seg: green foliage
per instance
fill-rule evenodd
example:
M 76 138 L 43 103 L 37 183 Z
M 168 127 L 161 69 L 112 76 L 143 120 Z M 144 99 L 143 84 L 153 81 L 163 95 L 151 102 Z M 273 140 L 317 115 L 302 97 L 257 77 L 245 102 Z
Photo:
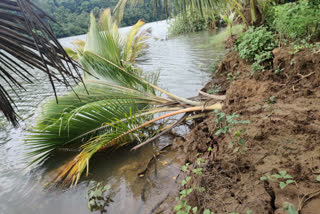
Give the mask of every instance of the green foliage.
M 235 114 L 227 115 L 223 112 L 215 111 L 215 112 L 217 116 L 216 122 L 216 126 L 214 130 L 216 136 L 219 136 L 228 134 L 230 136 L 231 140 L 229 144 L 229 148 L 234 148 L 233 151 L 235 153 L 239 151 L 243 153 L 246 151 L 246 140 L 244 139 L 244 135 L 246 131 L 246 129 L 238 130 L 232 135 L 230 135 L 231 132 L 231 131 L 236 125 L 241 124 L 248 124 L 251 122 L 249 121 L 242 121 L 236 120 L 234 119 L 239 117 L 240 116 Z
M 198 207 L 193 207 L 188 204 L 187 196 L 191 194 L 194 191 L 204 192 L 206 188 L 202 187 L 194 186 L 190 188 L 187 188 L 187 185 L 191 179 L 191 176 L 187 176 L 181 181 L 181 185 L 183 189 L 179 192 L 179 196 L 176 200 L 178 201 L 178 204 L 174 207 L 174 211 L 178 214 L 190 214 L 188 213 L 197 214 L 198 212 Z M 191 164 L 187 163 L 183 166 L 182 166 L 181 170 L 186 173 L 186 172 L 190 171 L 192 172 L 194 176 L 198 176 L 198 177 L 203 175 L 202 172 L 203 170 L 202 165 L 206 163 L 206 160 L 199 158 L 196 161 L 196 167 L 191 170 L 189 165 Z M 214 214 L 209 209 L 205 209 L 203 213 L 204 214 Z
M 217 59 L 210 63 L 207 71 L 209 72 L 216 73 L 218 69 L 219 63 L 223 60 L 223 56 L 218 56 Z
M 282 190 L 283 189 L 288 185 L 294 183 L 295 183 L 292 176 L 286 173 L 288 172 L 285 171 L 280 171 L 278 174 L 268 175 L 260 177 L 260 180 L 265 181 L 265 180 L 274 181 L 275 178 L 278 182 L 279 180 L 279 186 Z
M 231 30 L 225 29 L 224 30 L 220 32 L 216 35 L 213 36 L 210 40 L 210 44 L 214 46 L 224 46 L 224 43 L 230 35 L 230 31 Z M 231 34 L 234 36 L 240 35 L 242 33 L 245 26 L 246 25 L 241 24 L 237 24 L 232 26 L 231 31 L 232 32 Z
M 248 61 L 253 62 L 257 60 L 257 57 L 260 57 L 261 55 L 265 55 L 274 49 L 276 46 L 275 40 L 273 35 L 272 32 L 268 31 L 266 27 L 261 26 L 257 28 L 251 27 L 238 38 L 234 45 L 234 49 L 238 52 L 241 58 Z
M 235 114 L 227 115 L 224 113 L 217 110 L 215 110 L 214 113 L 216 113 L 217 117 L 216 120 L 216 126 L 214 130 L 216 136 L 219 136 L 225 134 L 231 133 L 231 130 L 235 125 L 240 124 L 248 124 L 251 122 L 249 121 L 243 121 L 235 120 L 236 117 L 237 119 L 240 115 Z
M 273 104 L 274 104 L 278 101 L 275 100 L 275 96 L 271 96 L 267 99 L 262 101 L 264 102 L 268 104 L 268 105 Z
M 288 212 L 288 214 L 298 214 L 298 212 L 295 207 L 291 204 L 287 202 L 285 202 L 283 208 L 282 207 L 283 210 Z
M 231 72 L 227 73 L 227 78 L 225 79 L 232 81 L 236 80 L 240 75 L 240 72 L 239 71 L 234 74 Z
M 279 74 L 284 71 L 284 68 L 277 67 L 276 69 L 275 67 L 274 73 L 278 75 Z
M 194 11 L 189 10 L 185 13 L 181 13 L 174 17 L 171 22 L 169 28 L 169 34 L 173 36 L 176 35 L 188 33 L 193 32 L 197 32 L 209 29 L 215 20 L 216 18 L 213 16 L 203 16 L 198 10 Z
M 207 161 L 203 159 L 199 158 L 196 159 L 195 165 L 193 169 L 191 168 L 189 163 L 187 163 L 183 166 L 182 166 L 181 170 L 185 173 L 192 172 L 191 176 L 186 176 L 181 182 L 182 189 L 179 193 L 179 197 L 175 198 L 178 202 L 176 206 L 174 208 L 175 213 L 178 214 L 193 214 L 202 213 L 199 211 L 203 210 L 202 214 L 213 214 L 215 213 L 206 208 L 201 208 L 200 210 L 197 206 L 193 207 L 192 206 L 188 204 L 188 200 L 187 198 L 192 192 L 197 191 L 201 193 L 207 190 L 203 187 L 198 187 L 197 185 L 193 185 L 191 188 L 187 187 L 190 182 L 192 176 L 197 178 L 201 178 L 202 175 L 203 177 L 203 165 L 207 163 Z M 246 214 L 251 214 L 253 210 L 248 210 L 247 209 Z M 229 214 L 237 214 L 239 213 L 233 212 Z M 207 150 L 210 151 L 210 148 Z M 198 153 L 197 157 L 200 154 Z
M 316 43 L 312 43 L 308 42 L 310 40 L 310 36 L 307 37 L 303 39 L 298 39 L 290 44 L 291 48 L 292 46 L 294 50 L 289 53 L 294 54 L 295 54 L 299 52 L 304 49 L 312 49 L 313 52 L 320 49 L 320 44 Z
M 272 51 L 277 45 L 277 43 L 272 32 L 268 31 L 266 27 L 261 26 L 257 28 L 251 27 L 238 38 L 234 45 L 234 50 L 238 52 L 241 58 L 245 60 L 253 63 L 252 68 L 253 72 L 264 69 L 264 63 L 272 60 L 273 56 Z
M 205 209 L 203 213 L 204 214 L 215 214 L 209 210 L 210 209 Z
M 207 93 L 211 94 L 215 94 L 221 91 L 221 86 L 217 84 L 211 86 L 210 87 L 207 92 Z
M 224 22 L 227 24 L 227 28 L 226 30 L 228 34 L 229 37 L 232 37 L 233 34 L 232 33 L 233 24 L 235 17 L 235 12 L 232 12 L 232 10 L 228 11 L 230 12 L 225 12 L 221 14 L 220 15 L 221 19 L 225 21 Z
M 32 0 L 36 5 L 40 6 L 40 8 L 44 10 L 52 17 L 57 21 L 57 23 L 53 23 L 52 27 L 54 32 L 58 38 L 82 34 L 85 34 L 88 30 L 90 19 L 90 11 L 97 17 L 107 8 L 113 9 L 119 1 L 117 0 Z M 166 19 L 165 10 L 161 8 L 156 9 L 156 11 L 153 10 L 153 4 L 152 0 L 147 0 L 144 5 L 139 6 L 132 8 L 127 9 L 120 26 L 130 26 L 136 23 L 140 18 L 146 22 L 149 22 Z
M 99 211 L 102 213 L 106 211 L 105 208 L 106 207 L 107 207 L 112 200 L 108 194 L 107 193 L 110 189 L 111 188 L 110 185 L 106 185 L 104 186 L 100 183 L 98 183 L 94 181 L 90 181 L 88 189 L 88 193 L 87 193 L 86 197 L 88 201 L 88 208 L 91 212 L 95 211 Z
M 241 148 L 241 152 L 244 153 L 245 153 L 246 149 L 246 144 L 245 146 L 246 141 L 243 136 L 245 134 L 246 130 L 247 129 L 241 129 L 243 130 L 239 130 L 235 132 L 231 141 L 229 145 L 229 148 L 234 148 L 233 153 L 235 153 L 239 151 Z
M 315 1 L 299 1 L 295 2 L 277 5 L 278 6 L 269 7 L 266 16 L 266 20 L 269 26 L 276 31 L 282 36 L 289 39 L 303 39 L 307 37 L 312 38 L 319 38 L 320 34 L 320 25 L 319 27 L 320 19 L 320 4 Z

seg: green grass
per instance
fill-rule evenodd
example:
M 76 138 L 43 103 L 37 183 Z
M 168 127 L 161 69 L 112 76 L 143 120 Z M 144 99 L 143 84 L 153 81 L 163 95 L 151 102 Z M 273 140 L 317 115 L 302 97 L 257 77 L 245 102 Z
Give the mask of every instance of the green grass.
M 224 29 L 216 35 L 211 38 L 210 40 L 210 44 L 216 46 L 224 46 L 224 43 L 229 36 L 229 33 L 227 29 Z M 246 25 L 240 24 L 239 24 L 232 27 L 232 35 L 240 35 L 242 33 L 245 26 Z

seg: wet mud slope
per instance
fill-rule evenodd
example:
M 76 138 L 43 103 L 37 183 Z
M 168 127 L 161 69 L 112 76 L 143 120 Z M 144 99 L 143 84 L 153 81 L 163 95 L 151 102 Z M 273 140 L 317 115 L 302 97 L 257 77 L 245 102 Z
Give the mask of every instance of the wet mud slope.
M 207 190 L 203 193 L 194 191 L 188 196 L 188 200 L 191 205 L 209 209 L 215 213 L 229 213 L 233 212 L 244 213 L 250 209 L 254 213 L 288 213 L 282 210 L 284 201 L 294 205 L 297 210 L 304 214 L 320 214 L 320 183 L 316 179 L 320 172 L 320 54 L 311 50 L 304 50 L 293 55 L 285 48 L 278 48 L 274 50 L 273 69 L 251 75 L 251 69 L 249 64 L 240 59 L 236 52 L 229 52 L 219 66 L 213 80 L 202 90 L 207 91 L 219 85 L 221 94 L 226 94 L 223 111 L 227 114 L 240 114 L 239 120 L 249 120 L 251 124 L 239 124 L 232 127 L 230 134 L 216 136 L 214 132 L 217 128 L 216 115 L 212 113 L 207 118 L 198 120 L 191 132 L 186 136 L 183 150 L 187 154 L 186 161 L 194 163 L 199 153 L 201 158 L 208 160 L 202 176 L 192 179 L 190 186 L 200 185 Z M 285 171 L 293 177 L 294 182 L 280 190 L 279 182 L 286 182 L 286 179 L 276 179 L 265 181 L 259 179 L 263 176 L 277 174 L 281 171 Z M 230 143 L 233 138 L 233 133 L 239 130 L 245 130 L 241 136 L 245 141 L 245 145 L 235 152 L 235 147 L 230 148 Z

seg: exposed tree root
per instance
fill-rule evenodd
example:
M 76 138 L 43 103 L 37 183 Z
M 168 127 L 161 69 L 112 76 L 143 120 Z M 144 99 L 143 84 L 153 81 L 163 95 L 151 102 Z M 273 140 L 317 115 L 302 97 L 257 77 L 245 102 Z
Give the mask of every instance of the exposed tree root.
M 310 193 L 305 194 L 300 201 L 298 209 L 298 212 L 301 213 L 301 211 L 305 204 L 310 200 L 315 197 L 319 196 L 320 194 L 320 189 L 319 189 L 315 191 Z
M 175 127 L 179 125 L 181 123 L 188 117 L 189 113 L 186 113 L 185 115 L 176 122 L 173 124 L 172 124 L 163 131 L 155 136 L 140 144 L 132 148 L 131 151 L 137 150 L 139 148 L 155 140 L 161 136 L 167 133 Z

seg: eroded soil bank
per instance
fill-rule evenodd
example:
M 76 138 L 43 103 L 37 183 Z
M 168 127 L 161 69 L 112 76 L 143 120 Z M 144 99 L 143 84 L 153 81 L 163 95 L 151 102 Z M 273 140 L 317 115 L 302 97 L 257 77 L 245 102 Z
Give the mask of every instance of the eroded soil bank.
M 216 213 L 246 213 L 249 209 L 254 213 L 288 213 L 281 210 L 284 202 L 289 202 L 304 214 L 320 214 L 320 197 L 317 192 L 320 188 L 320 183 L 315 179 L 319 175 L 320 162 L 320 53 L 310 50 L 303 50 L 293 55 L 287 48 L 278 48 L 274 50 L 273 69 L 251 75 L 251 65 L 242 60 L 235 51 L 229 52 L 219 65 L 217 71 L 211 81 L 204 87 L 205 92 L 220 85 L 220 94 L 226 94 L 223 112 L 230 114 L 234 113 L 240 115 L 239 120 L 249 120 L 250 124 L 238 124 L 232 128 L 231 134 L 216 136 L 214 132 L 216 128 L 216 114 L 211 114 L 207 117 L 197 120 L 190 133 L 185 136 L 185 141 L 180 149 L 185 155 L 186 162 L 194 163 L 198 156 L 209 161 L 204 167 L 202 176 L 193 177 L 187 187 L 201 186 L 205 188 L 206 192 L 193 191 L 188 197 L 188 203 L 199 208 L 207 208 Z M 285 170 L 292 177 L 296 183 L 289 184 L 282 191 L 279 186 L 281 179 L 267 182 L 260 180 L 262 176 L 275 174 Z M 245 140 L 245 152 L 236 152 L 229 145 L 232 139 L 233 133 L 238 130 L 246 130 L 242 136 Z M 161 213 L 174 213 L 172 208 L 176 203 L 172 194 L 171 209 L 166 209 L 171 202 L 162 204 L 158 210 L 162 210 Z

